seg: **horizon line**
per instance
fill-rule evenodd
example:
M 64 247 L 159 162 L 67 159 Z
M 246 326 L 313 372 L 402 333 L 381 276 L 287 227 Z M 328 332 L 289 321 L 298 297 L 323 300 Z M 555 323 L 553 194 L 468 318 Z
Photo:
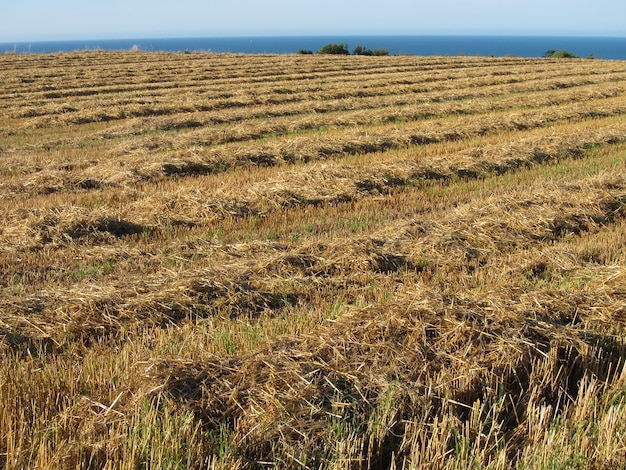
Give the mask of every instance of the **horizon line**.
M 193 39 L 263 38 L 284 37 L 312 38 L 319 37 L 399 37 L 549 37 L 572 38 L 626 38 L 626 35 L 587 33 L 582 34 L 564 33 L 497 33 L 493 32 L 483 33 L 472 33 L 465 33 L 312 33 L 290 34 L 285 33 L 231 34 L 202 35 L 198 34 L 184 35 L 159 35 L 131 36 L 91 37 L 22 39 L 0 39 L 0 43 L 11 44 L 11 43 L 46 42 L 102 41 L 146 40 Z

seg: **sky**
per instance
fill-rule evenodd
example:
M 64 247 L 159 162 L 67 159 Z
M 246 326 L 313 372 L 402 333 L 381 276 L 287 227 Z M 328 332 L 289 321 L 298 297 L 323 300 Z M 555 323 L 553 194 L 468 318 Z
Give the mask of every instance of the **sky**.
M 498 35 L 506 34 L 523 35 L 626 36 L 626 0 L 478 0 L 317 0 L 305 3 L 292 0 L 120 0 L 95 1 L 91 0 L 14 0 L 5 2 L 0 9 L 0 42 L 51 40 L 239 36 L 306 35 L 445 34 Z

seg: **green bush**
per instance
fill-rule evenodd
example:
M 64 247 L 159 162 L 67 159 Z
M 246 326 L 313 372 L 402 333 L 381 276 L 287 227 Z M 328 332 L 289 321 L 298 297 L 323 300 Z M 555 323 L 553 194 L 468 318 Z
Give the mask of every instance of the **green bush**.
M 310 50 L 306 50 L 300 49 L 295 53 L 298 54 L 312 54 L 314 53 Z
M 324 54 L 345 55 L 349 55 L 350 53 L 348 49 L 348 44 L 328 44 L 317 51 L 318 54 Z
M 354 55 L 375 56 L 387 56 L 389 55 L 389 51 L 387 49 L 381 48 L 378 49 L 373 51 L 372 50 L 362 46 L 360 45 L 356 45 L 353 52 Z
M 370 56 L 375 55 L 373 51 L 360 45 L 356 45 L 353 51 L 353 55 L 361 55 Z
M 564 50 L 548 50 L 544 55 L 544 57 L 553 58 L 577 58 L 579 57 L 575 55 L 568 51 Z
M 317 54 L 350 55 L 347 44 L 328 44 L 317 51 Z M 361 45 L 354 46 L 353 55 L 372 56 L 389 56 L 389 50 L 382 48 L 376 50 L 372 50 Z M 297 53 L 301 54 L 310 53 L 310 51 L 299 50 Z

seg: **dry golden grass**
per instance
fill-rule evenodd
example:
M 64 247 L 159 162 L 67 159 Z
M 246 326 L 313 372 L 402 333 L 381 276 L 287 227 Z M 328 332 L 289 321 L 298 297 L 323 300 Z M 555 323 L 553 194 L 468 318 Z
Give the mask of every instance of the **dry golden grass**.
M 84 52 L 69 54 L 0 56 L 0 466 L 8 468 L 620 468 L 626 466 L 626 380 L 624 334 L 626 319 L 626 62 L 613 61 L 459 57 L 351 57 Z

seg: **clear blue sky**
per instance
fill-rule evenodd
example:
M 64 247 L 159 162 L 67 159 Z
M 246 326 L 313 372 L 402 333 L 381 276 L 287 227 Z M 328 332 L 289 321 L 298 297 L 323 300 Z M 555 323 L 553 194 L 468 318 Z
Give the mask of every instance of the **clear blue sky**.
M 0 8 L 0 42 L 39 40 L 206 36 L 364 34 L 466 34 L 579 35 L 626 36 L 626 0 L 325 0 L 317 0 L 305 3 L 292 0 L 112 0 L 103 1 L 83 0 L 4 0 Z

